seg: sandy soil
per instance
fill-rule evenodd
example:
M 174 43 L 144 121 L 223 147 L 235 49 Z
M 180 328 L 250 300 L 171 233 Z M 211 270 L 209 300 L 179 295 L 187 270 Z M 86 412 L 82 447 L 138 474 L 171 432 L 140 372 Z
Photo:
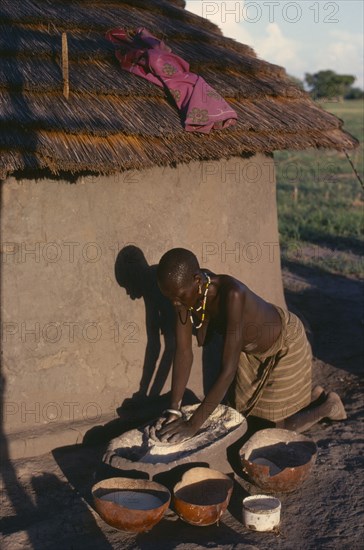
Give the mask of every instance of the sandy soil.
M 232 500 L 219 526 L 199 528 L 184 524 L 170 509 L 162 521 L 149 533 L 134 535 L 117 531 L 105 524 L 91 508 L 90 487 L 100 474 L 100 462 L 104 447 L 75 446 L 56 449 L 51 453 L 35 458 L 3 463 L 3 480 L 1 496 L 0 542 L 4 550 L 30 548 L 37 550 L 56 549 L 121 549 L 225 549 L 268 550 L 272 548 L 289 550 L 344 549 L 356 550 L 363 547 L 364 501 L 359 487 L 363 485 L 364 459 L 363 400 L 359 377 L 363 362 L 363 289 L 358 281 L 292 265 L 283 269 L 288 306 L 303 317 L 310 332 L 316 358 L 314 367 L 315 379 L 326 387 L 338 391 L 342 397 L 348 414 L 348 420 L 340 423 L 322 423 L 306 433 L 317 443 L 319 450 L 317 462 L 310 477 L 298 491 L 289 495 L 280 495 L 282 503 L 282 522 L 279 534 L 248 532 L 241 523 L 241 502 L 247 492 L 258 493 L 257 489 L 244 481 L 235 484 Z

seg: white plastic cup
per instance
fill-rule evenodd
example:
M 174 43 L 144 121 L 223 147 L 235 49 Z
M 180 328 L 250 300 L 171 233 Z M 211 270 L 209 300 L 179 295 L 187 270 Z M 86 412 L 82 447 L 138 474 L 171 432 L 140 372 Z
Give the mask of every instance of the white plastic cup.
M 246 527 L 255 531 L 271 531 L 280 525 L 281 502 L 278 498 L 266 495 L 255 495 L 247 497 L 243 500 L 243 521 Z

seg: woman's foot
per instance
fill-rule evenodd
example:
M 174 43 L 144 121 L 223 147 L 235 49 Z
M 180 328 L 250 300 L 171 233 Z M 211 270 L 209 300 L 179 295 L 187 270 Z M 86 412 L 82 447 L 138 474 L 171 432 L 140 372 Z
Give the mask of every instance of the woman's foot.
M 327 396 L 322 391 L 316 402 L 291 416 L 276 424 L 276 426 L 301 433 L 305 431 L 318 422 L 326 418 L 328 419 L 337 421 L 346 419 L 347 417 L 344 406 L 339 396 L 336 392 L 329 392 Z
M 317 385 L 312 389 L 311 396 L 311 402 L 313 402 L 315 401 L 325 394 L 324 388 L 322 386 L 318 385 Z
M 343 404 L 339 395 L 335 392 L 329 392 L 325 404 L 325 408 L 327 411 L 327 418 L 337 421 L 347 419 L 347 415 Z

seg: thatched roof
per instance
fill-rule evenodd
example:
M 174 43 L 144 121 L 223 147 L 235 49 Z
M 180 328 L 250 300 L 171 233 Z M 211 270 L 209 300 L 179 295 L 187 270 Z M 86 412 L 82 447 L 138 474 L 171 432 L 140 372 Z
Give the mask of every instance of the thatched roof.
M 324 147 L 342 150 L 356 146 L 356 140 L 341 129 L 342 122 L 313 103 L 307 95 L 290 82 L 283 68 L 258 59 L 250 47 L 224 37 L 215 25 L 184 10 L 184 0 L 0 0 L 0 56 L 0 177 L 19 170 L 48 169 L 55 173 L 63 171 L 91 171 L 103 173 L 205 159 L 217 159 L 245 153 L 314 147 Z M 142 25 L 165 42 L 226 99 L 239 114 L 237 126 L 205 135 L 187 132 L 182 128 L 178 112 L 160 88 L 121 69 L 114 55 L 114 48 L 104 37 L 106 31 L 117 25 L 131 30 Z M 63 81 L 61 63 L 62 35 L 66 30 L 68 39 L 70 95 L 68 101 L 63 95 Z

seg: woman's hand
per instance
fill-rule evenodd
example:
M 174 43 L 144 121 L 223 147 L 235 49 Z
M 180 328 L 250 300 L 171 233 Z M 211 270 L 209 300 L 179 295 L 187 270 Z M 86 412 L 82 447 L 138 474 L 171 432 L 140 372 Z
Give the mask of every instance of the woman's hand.
M 167 442 L 173 444 L 178 443 L 184 440 L 194 436 L 197 430 L 193 428 L 189 421 L 187 421 L 183 418 L 179 418 L 172 421 L 167 424 L 165 423 L 158 432 L 158 436 L 161 442 Z
M 151 439 L 156 442 L 160 442 L 161 440 L 159 436 L 159 432 L 163 426 L 164 426 L 172 422 L 178 418 L 179 418 L 179 415 L 175 415 L 172 413 L 168 413 L 164 414 L 160 417 L 150 426 L 149 427 L 149 432 L 148 434 L 150 438 Z

